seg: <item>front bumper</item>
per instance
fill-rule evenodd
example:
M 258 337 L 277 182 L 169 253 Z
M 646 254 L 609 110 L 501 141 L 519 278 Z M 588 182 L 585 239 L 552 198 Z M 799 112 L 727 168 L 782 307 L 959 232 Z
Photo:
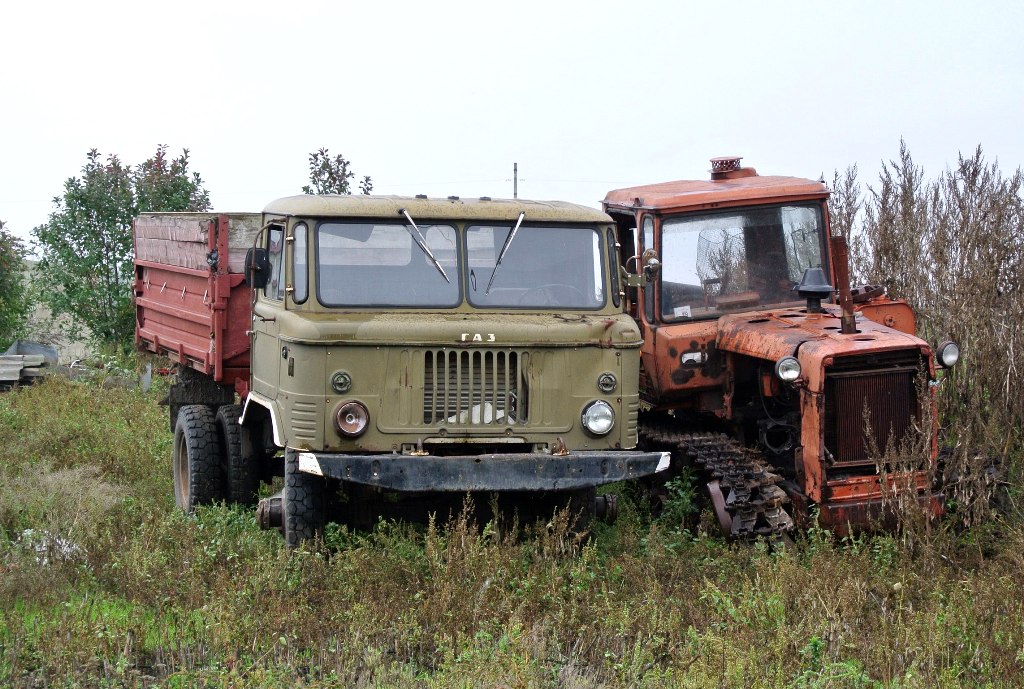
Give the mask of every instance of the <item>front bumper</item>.
M 571 490 L 642 477 L 667 469 L 671 460 L 668 452 L 603 451 L 572 452 L 563 456 L 538 453 L 517 453 L 462 456 L 358 455 L 316 453 L 288 449 L 298 454 L 298 465 L 301 472 L 397 491 L 465 492 L 470 491 L 538 491 Z

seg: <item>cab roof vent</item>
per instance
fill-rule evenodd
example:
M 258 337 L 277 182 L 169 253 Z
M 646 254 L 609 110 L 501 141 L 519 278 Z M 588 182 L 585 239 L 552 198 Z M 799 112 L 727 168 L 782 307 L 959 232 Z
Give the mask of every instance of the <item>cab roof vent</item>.
M 755 168 L 743 167 L 739 165 L 743 157 L 730 156 L 711 158 L 712 169 L 710 171 L 712 180 L 718 180 L 733 179 L 754 176 L 757 174 Z

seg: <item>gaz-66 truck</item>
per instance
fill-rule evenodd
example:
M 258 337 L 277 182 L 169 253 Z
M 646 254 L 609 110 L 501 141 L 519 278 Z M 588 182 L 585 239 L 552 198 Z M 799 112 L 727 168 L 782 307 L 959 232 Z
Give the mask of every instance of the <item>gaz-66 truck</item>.
M 282 527 L 289 546 L 315 536 L 327 518 L 350 520 L 372 508 L 409 498 L 473 492 L 496 493 L 531 515 L 530 508 L 567 506 L 585 516 L 614 514 L 614 501 L 594 494 L 598 484 L 650 475 L 668 466 L 668 453 L 636 451 L 641 336 L 637 324 L 623 311 L 615 224 L 605 213 L 565 203 L 513 200 L 306 195 L 275 200 L 260 214 L 169 213 L 140 215 L 135 224 L 137 345 L 176 361 L 179 375 L 167 398 L 174 435 L 173 466 L 176 503 L 183 509 L 218 500 L 255 504 L 260 482 L 284 471 L 283 495 L 260 501 L 260 524 Z

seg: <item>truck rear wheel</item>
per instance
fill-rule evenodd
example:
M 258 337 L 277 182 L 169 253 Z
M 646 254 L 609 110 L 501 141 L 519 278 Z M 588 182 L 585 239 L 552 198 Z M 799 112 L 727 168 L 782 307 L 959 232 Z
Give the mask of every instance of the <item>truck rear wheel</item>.
M 325 512 L 324 502 L 325 482 L 323 478 L 299 471 L 298 453 L 288 450 L 285 457 L 285 477 L 283 495 L 284 519 L 284 532 L 286 545 L 291 549 L 322 534 Z
M 179 411 L 174 431 L 173 464 L 175 500 L 178 507 L 191 513 L 198 506 L 215 502 L 224 498 L 223 479 L 220 462 L 220 446 L 214 411 L 205 405 L 184 405 Z
M 238 405 L 226 405 L 219 408 L 216 415 L 216 424 L 222 451 L 221 464 L 225 482 L 225 496 L 229 502 L 250 506 L 255 505 L 259 487 L 259 471 L 261 467 L 254 466 L 253 458 L 247 457 L 243 454 L 242 429 L 239 423 L 242 408 Z

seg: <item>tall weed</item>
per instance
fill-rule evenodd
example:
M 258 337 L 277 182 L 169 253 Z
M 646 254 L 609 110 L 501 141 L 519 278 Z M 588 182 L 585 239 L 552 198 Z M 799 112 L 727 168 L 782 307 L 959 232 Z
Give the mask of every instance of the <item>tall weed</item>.
M 932 345 L 949 338 L 961 345 L 962 357 L 958 365 L 944 373 L 938 397 L 946 451 L 944 467 L 947 498 L 962 524 L 980 524 L 991 518 L 992 495 L 1013 485 L 1016 492 L 1004 493 L 1004 499 L 1019 496 L 1024 461 L 1022 457 L 1024 418 L 1024 369 L 1019 362 L 1024 342 L 1024 212 L 1021 169 L 1004 176 L 995 162 L 987 162 L 980 147 L 931 180 L 913 161 L 905 143 L 901 142 L 899 158 L 885 164 L 877 182 L 862 195 L 854 167 L 835 177 L 834 230 L 850 235 L 852 271 L 859 281 L 886 285 L 891 297 L 907 299 L 918 316 L 918 330 Z

